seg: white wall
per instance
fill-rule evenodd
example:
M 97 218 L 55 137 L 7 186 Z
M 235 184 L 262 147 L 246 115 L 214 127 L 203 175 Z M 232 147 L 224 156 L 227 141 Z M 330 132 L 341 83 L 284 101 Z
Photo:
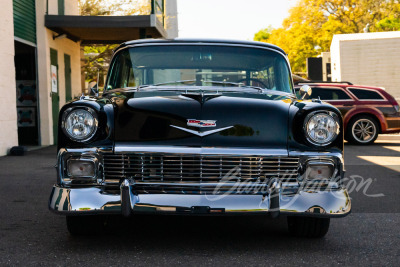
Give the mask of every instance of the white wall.
M 38 72 L 39 103 L 40 111 L 40 125 L 41 145 L 50 145 L 54 143 L 53 136 L 52 104 L 50 94 L 51 90 L 50 67 L 50 47 L 58 51 L 58 66 L 59 102 L 59 109 L 65 104 L 65 86 L 64 63 L 64 53 L 71 55 L 71 75 L 72 97 L 80 95 L 81 89 L 80 64 L 80 44 L 72 41 L 67 38 L 54 40 L 52 37 L 58 35 L 44 27 L 44 15 L 46 11 L 46 5 L 45 1 L 36 1 L 37 42 Z M 65 5 L 65 15 L 72 15 L 68 12 L 77 12 L 77 0 L 65 0 L 70 3 Z M 57 0 L 49 0 L 49 14 L 51 8 L 57 10 Z M 75 9 L 74 7 L 73 3 L 75 3 Z
M 16 103 L 16 87 L 15 76 L 14 53 L 15 55 L 14 46 L 13 15 L 13 1 L 3 1 L 0 11 L 0 56 L 1 60 L 0 69 L 0 145 L 0 156 L 5 155 L 10 147 L 18 145 L 17 120 Z
M 68 15 L 79 15 L 79 11 L 78 2 L 77 0 L 64 0 L 65 4 L 65 14 Z M 52 1 L 56 1 L 58 0 L 54 0 Z
M 322 67 L 323 81 L 328 81 L 328 72 L 327 67 L 326 67 L 328 63 L 331 63 L 331 57 L 330 52 L 323 52 L 321 53 L 322 61 Z
M 40 5 L 45 7 L 46 9 L 46 4 L 48 4 L 48 14 L 51 15 L 58 15 L 58 1 L 56 0 L 45 0 L 39 1 L 41 0 L 37 1 L 36 0 L 36 6 L 37 8 L 38 3 L 37 2 L 43 2 L 38 4 L 40 4 Z M 38 9 L 36 13 L 38 14 Z M 48 1 L 47 3 L 45 2 Z M 40 11 L 42 11 L 41 9 Z
M 340 51 L 340 42 L 336 35 L 334 35 L 331 45 L 330 49 L 331 57 L 331 69 L 332 81 L 342 81 L 341 74 L 341 70 Z
M 395 98 L 400 98 L 400 32 L 384 32 L 380 33 L 365 33 L 357 34 L 335 35 L 331 45 L 332 71 L 332 75 L 333 81 L 348 81 L 357 84 L 368 85 L 372 86 L 385 87 L 388 93 L 392 94 Z
M 175 0 L 167 0 L 166 3 L 165 9 L 165 13 L 166 19 L 165 17 L 166 26 L 167 38 L 174 38 L 178 37 L 178 28 L 177 9 L 177 1 Z
M 77 0 L 64 0 L 64 9 L 65 15 L 79 15 L 78 3 Z M 37 2 L 40 1 L 44 2 L 48 1 L 48 14 L 51 15 L 58 15 L 58 0 L 36 0 Z

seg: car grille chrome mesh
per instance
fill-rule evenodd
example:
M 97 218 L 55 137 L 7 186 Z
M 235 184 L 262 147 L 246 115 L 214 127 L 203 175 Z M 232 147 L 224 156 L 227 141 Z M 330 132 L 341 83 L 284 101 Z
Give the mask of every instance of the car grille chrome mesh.
M 198 155 L 156 154 L 103 154 L 104 164 L 104 180 L 106 185 L 118 185 L 122 179 L 131 178 L 138 182 L 157 183 L 218 183 L 222 179 L 234 182 L 264 181 L 267 178 L 279 178 L 286 182 L 293 182 L 297 181 L 299 161 L 299 157 L 263 156 L 242 156 L 220 155 Z

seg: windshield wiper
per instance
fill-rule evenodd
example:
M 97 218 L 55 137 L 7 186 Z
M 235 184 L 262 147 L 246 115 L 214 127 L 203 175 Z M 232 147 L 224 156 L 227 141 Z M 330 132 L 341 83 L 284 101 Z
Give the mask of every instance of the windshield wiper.
M 123 88 L 117 88 L 108 90 L 103 92 L 102 96 L 109 94 L 122 92 L 137 91 L 138 88 L 136 87 L 127 87 Z
M 161 83 L 144 85 L 139 86 L 138 88 L 142 88 L 154 86 L 159 86 L 171 84 L 184 83 L 194 82 L 198 81 L 194 79 L 192 80 L 182 80 L 165 82 Z M 201 83 L 221 84 L 226 85 L 232 85 L 240 87 L 244 85 L 243 83 L 239 83 L 222 81 L 203 80 L 200 80 Z
M 263 88 L 252 86 L 245 86 L 244 83 L 231 82 L 223 81 L 202 80 L 199 81 L 202 83 L 207 83 L 225 85 L 230 85 L 238 87 L 244 87 L 259 90 L 257 91 L 261 91 L 264 89 Z M 155 86 L 160 86 L 164 85 L 181 83 L 196 82 L 196 80 L 180 80 L 176 81 L 173 81 L 161 83 L 153 84 L 148 84 L 137 87 L 137 89 L 140 89 Z
M 133 87 L 117 88 L 105 91 L 103 94 L 104 95 L 112 93 L 135 91 L 137 91 L 141 89 L 149 87 L 165 85 L 179 83 L 195 82 L 197 80 L 181 80 L 177 81 L 172 81 L 163 83 L 153 84 L 146 84 L 140 85 L 136 87 Z
M 290 93 L 273 90 L 255 86 L 245 85 L 242 83 L 231 82 L 223 81 L 201 80 L 201 82 L 206 83 L 225 85 L 229 85 L 245 89 L 253 89 L 257 91 L 262 94 L 270 94 L 286 96 L 290 95 Z M 144 89 L 165 85 L 173 84 L 182 83 L 182 84 L 192 82 L 196 82 L 196 80 L 180 80 L 154 84 L 146 84 L 136 87 L 118 88 L 110 90 L 103 93 L 103 95 L 120 92 L 138 91 Z M 178 88 L 174 88 L 173 91 L 194 91 L 198 89 Z M 162 89 L 153 89 L 156 90 L 164 90 Z M 213 90 L 220 91 L 217 89 L 211 89 Z M 165 91 L 169 91 L 172 89 L 168 89 Z
M 232 85 L 239 87 L 241 87 L 245 84 L 241 83 L 232 82 L 222 81 L 215 81 L 209 80 L 206 80 L 202 81 L 202 82 L 214 84 Z
M 147 84 L 138 86 L 138 89 L 149 87 L 155 86 L 159 86 L 173 84 L 184 83 L 182 84 L 190 82 L 196 82 L 196 80 L 179 80 L 177 81 L 172 81 L 160 83 L 154 84 Z

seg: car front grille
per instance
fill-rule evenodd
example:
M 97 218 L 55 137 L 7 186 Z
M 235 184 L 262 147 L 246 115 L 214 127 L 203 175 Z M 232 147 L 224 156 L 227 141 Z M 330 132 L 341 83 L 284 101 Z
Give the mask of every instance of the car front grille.
M 161 154 L 130 154 L 104 154 L 104 180 L 106 185 L 118 185 L 122 179 L 131 178 L 139 183 L 176 184 L 190 183 L 198 184 L 217 183 L 222 180 L 233 182 L 249 182 L 264 181 L 269 178 L 278 178 L 286 182 L 293 182 L 297 181 L 299 161 L 299 157 L 263 156 L 242 156 L 220 155 L 193 155 Z

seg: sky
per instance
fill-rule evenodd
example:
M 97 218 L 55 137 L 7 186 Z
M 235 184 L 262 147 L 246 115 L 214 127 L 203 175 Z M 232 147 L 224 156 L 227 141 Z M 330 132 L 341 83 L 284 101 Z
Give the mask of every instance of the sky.
M 283 21 L 288 15 L 289 9 L 295 5 L 298 0 L 177 0 L 178 8 L 178 26 L 180 38 L 211 38 L 226 39 L 253 40 L 254 34 L 270 25 L 274 28 L 280 27 Z

